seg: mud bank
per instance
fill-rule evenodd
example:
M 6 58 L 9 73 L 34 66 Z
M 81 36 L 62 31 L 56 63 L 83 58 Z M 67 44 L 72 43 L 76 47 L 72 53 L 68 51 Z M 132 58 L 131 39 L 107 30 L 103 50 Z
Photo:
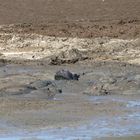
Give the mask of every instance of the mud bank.
M 139 37 L 138 39 L 125 40 L 121 39 L 114 39 L 106 37 L 100 38 L 96 38 L 92 39 L 86 38 L 81 39 L 79 38 L 57 37 L 53 37 L 34 34 L 15 34 L 11 33 L 7 34 L 1 33 L 0 40 L 1 59 L 16 60 L 40 60 L 45 59 L 49 61 L 57 61 L 61 63 L 73 62 L 74 63 L 78 61 L 88 59 L 96 61 L 101 60 L 111 61 L 116 60 L 121 62 L 125 62 L 135 64 L 139 64 L 140 56 L 139 57 L 140 51 L 139 47 L 140 43 Z M 57 62 L 53 62 L 56 63 L 57 65 Z

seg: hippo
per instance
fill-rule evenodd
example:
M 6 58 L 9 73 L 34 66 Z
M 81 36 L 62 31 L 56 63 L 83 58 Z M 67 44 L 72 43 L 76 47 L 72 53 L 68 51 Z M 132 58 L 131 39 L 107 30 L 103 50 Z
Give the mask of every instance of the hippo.
M 55 77 L 54 75 L 55 80 L 79 80 L 80 75 L 71 73 L 70 71 L 66 70 L 62 70 L 64 69 L 61 70 L 57 72 L 56 71 Z
M 56 84 L 52 81 L 43 80 L 45 81 L 38 80 L 40 81 L 36 81 L 29 84 L 28 87 L 30 89 L 32 89 L 28 95 L 26 97 L 40 98 L 47 99 L 53 99 L 56 94 L 58 94 L 62 93 L 62 90 L 58 88 Z

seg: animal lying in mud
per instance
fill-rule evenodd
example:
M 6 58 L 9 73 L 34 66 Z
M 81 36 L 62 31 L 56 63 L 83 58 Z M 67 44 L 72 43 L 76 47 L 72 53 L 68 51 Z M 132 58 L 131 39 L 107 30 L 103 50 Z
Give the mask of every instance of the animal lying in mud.
M 70 72 L 72 71 L 62 69 L 56 72 L 53 73 L 52 78 L 54 78 L 54 80 L 31 80 L 27 85 L 26 80 L 23 84 L 17 83 L 11 83 L 7 86 L 1 87 L 0 92 L 0 97 L 22 97 L 33 98 L 48 99 L 52 99 L 58 94 L 62 93 L 62 90 L 67 92 L 81 92 L 84 94 L 92 96 L 100 96 L 104 95 L 121 94 L 125 95 L 132 94 L 140 94 L 140 74 L 138 73 L 128 73 L 113 75 L 100 75 L 93 72 L 87 73 L 83 71 L 78 74 Z
M 81 75 L 71 73 L 70 71 L 66 70 L 61 70 L 57 72 L 56 72 L 55 76 L 55 80 L 79 80 L 80 76 Z
M 114 95 L 115 94 L 119 95 L 120 94 L 124 95 L 135 94 L 140 94 L 140 75 L 138 74 L 139 75 L 133 74 L 125 74 L 127 75 L 114 76 L 110 76 L 112 77 L 108 76 L 103 78 L 101 78 L 96 81 L 92 80 L 94 81 L 90 82 L 87 88 L 83 93 L 84 94 L 92 96 L 110 95 Z
M 36 98 L 49 99 L 53 99 L 56 94 L 58 94 L 62 93 L 62 90 L 59 88 L 58 87 L 54 81 L 50 81 L 44 80 L 45 81 L 40 80 L 39 81 L 35 81 L 30 83 L 27 85 L 23 85 L 12 87 L 8 87 L 0 90 L 0 96 L 3 97 L 7 96 L 9 97 L 13 97 L 17 96 L 19 97 Z
M 36 81 L 32 83 L 29 83 L 31 84 L 27 87 L 33 89 L 35 89 L 31 91 L 30 94 L 27 94 L 27 97 L 35 97 L 47 99 L 53 99 L 56 94 L 58 94 L 62 93 L 62 90 L 57 87 L 56 83 L 52 81 L 47 81 L 48 80 L 44 81 Z

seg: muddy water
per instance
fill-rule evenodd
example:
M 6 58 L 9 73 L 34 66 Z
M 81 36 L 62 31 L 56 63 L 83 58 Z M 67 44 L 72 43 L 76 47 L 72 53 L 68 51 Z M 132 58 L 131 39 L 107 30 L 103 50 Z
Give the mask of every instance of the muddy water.
M 23 131 L 11 134 L 7 137 L 7 135 L 2 135 L 4 136 L 0 138 L 0 140 L 11 140 L 11 139 L 15 140 L 19 140 L 23 139 L 27 140 L 32 139 L 54 140 L 73 140 L 77 139 L 84 140 L 94 140 L 98 138 L 106 137 L 110 136 L 111 137 L 118 137 L 131 135 L 135 135 L 139 134 L 140 130 L 140 103 L 139 105 L 140 100 L 133 100 L 125 98 L 113 96 L 109 96 L 111 97 L 95 97 L 88 99 L 92 102 L 100 104 L 104 102 L 122 102 L 123 104 L 122 109 L 125 110 L 130 110 L 124 115 L 116 116 L 109 117 L 111 116 L 105 115 L 107 116 L 101 116 L 92 120 L 88 123 L 80 125 L 73 127 L 64 127 L 60 128 L 48 129 L 40 131 L 32 132 Z M 9 129 L 15 129 L 13 128 L 7 125 L 7 127 L 9 127 Z M 117 140 L 120 138 L 116 138 Z
M 140 138 L 140 136 L 132 136 L 128 137 L 122 137 L 110 138 L 100 139 L 103 140 L 139 140 Z
M 76 66 L 58 66 L 60 67 L 50 66 L 36 66 L 14 65 L 8 65 L 0 68 L 1 88 L 3 87 L 27 84 L 31 82 L 39 79 L 44 80 L 52 80 L 54 74 L 58 69 L 65 68 L 69 69 L 73 71 L 81 73 L 87 71 L 91 72 L 81 78 L 79 82 L 62 82 L 58 83 L 62 88 L 64 92 L 60 95 L 56 96 L 55 99 L 46 104 L 46 101 L 42 100 L 41 101 L 36 99 L 38 103 L 34 103 L 33 99 L 29 99 L 33 102 L 30 102 L 26 99 L 22 99 L 22 96 L 17 97 L 12 96 L 12 100 L 6 95 L 0 104 L 1 105 L 0 118 L 0 140 L 33 140 L 37 139 L 46 140 L 94 140 L 109 137 L 116 140 L 118 136 L 121 140 L 121 137 L 126 137 L 138 135 L 140 134 L 140 96 L 135 94 L 129 95 L 119 95 L 97 96 L 89 96 L 81 94 L 81 92 L 86 86 L 86 82 L 90 81 L 94 78 L 96 78 L 96 74 L 103 76 L 102 73 L 105 69 L 105 65 L 102 70 L 98 67 L 94 68 L 94 71 L 91 71 L 93 68 L 88 68 Z M 114 67 L 116 74 L 120 72 L 118 68 L 118 70 Z M 7 102 L 4 102 L 5 98 Z

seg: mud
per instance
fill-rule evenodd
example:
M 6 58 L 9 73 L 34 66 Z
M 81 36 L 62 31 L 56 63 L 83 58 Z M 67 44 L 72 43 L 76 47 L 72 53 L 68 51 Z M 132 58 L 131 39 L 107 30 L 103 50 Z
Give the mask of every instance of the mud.
M 33 139 L 37 138 L 42 139 L 66 139 L 70 140 L 77 139 L 82 139 L 86 140 L 91 139 L 112 136 L 123 136 L 139 134 L 139 116 L 140 112 L 139 107 L 139 83 L 140 67 L 137 65 L 126 64 L 115 62 L 117 63 L 105 62 L 88 62 L 88 66 L 86 61 L 75 64 L 56 66 L 36 66 L 36 61 L 29 65 L 17 64 L 9 64 L 0 67 L 1 73 L 0 77 L 1 81 L 0 105 L 1 107 L 0 115 L 1 123 L 1 132 L 0 137 L 3 139 L 11 138 L 16 139 Z M 23 89 L 30 86 L 30 90 L 34 90 L 34 88 L 40 88 L 43 84 L 37 81 L 44 81 L 49 80 L 55 82 L 58 88 L 62 89 L 62 94 L 56 94 L 53 99 L 49 100 L 45 98 L 43 93 L 39 92 L 34 93 Z M 83 91 L 90 87 L 95 82 L 106 84 L 110 87 L 113 85 L 115 80 L 115 90 L 113 89 L 111 94 L 104 96 L 90 96 L 83 94 Z M 68 69 L 74 73 L 80 74 L 80 81 L 54 80 L 54 76 L 57 71 L 63 69 Z M 3 93 L 3 89 L 6 91 Z
M 140 39 L 140 4 L 139 0 L 85 0 L 39 0 L 4 0 L 0 0 L 0 140 L 34 140 L 38 139 L 51 140 L 92 140 L 101 139 L 106 140 L 110 139 L 112 140 L 139 139 L 140 131 Z M 63 69 L 67 70 L 74 74 L 80 75 L 79 80 L 55 80 L 55 74 Z
M 71 43 L 67 42 L 63 44 L 62 38 L 55 39 L 49 43 L 47 42 L 53 38 L 49 37 L 45 41 L 45 46 L 47 43 L 56 49 L 55 43 L 57 43 L 60 48 L 52 54 L 56 56 L 62 53 L 63 49 L 67 49 L 67 53 L 63 59 L 66 60 L 70 58 L 82 57 L 84 53 L 80 51 L 84 48 L 83 42 L 92 42 L 90 48 L 90 43 L 87 45 L 85 51 L 89 52 L 90 49 L 94 49 L 88 55 L 92 59 L 80 60 L 73 64 L 68 64 L 50 65 L 50 60 L 51 56 L 48 55 L 49 48 L 45 47 L 46 53 L 40 53 L 43 58 L 40 58 L 37 51 L 34 48 L 34 38 L 28 42 L 29 44 L 27 48 L 24 45 L 27 39 L 27 35 L 24 35 L 25 38 L 19 38 L 19 45 L 15 46 L 18 41 L 13 41 L 11 38 L 2 43 L 1 48 L 1 54 L 0 81 L 0 121 L 1 119 L 0 135 L 1 139 L 7 139 L 12 137 L 17 140 L 24 139 L 46 139 L 50 140 L 59 139 L 65 139 L 72 140 L 76 139 L 87 140 L 111 136 L 110 137 L 134 135 L 139 134 L 140 130 L 139 118 L 140 114 L 139 106 L 140 96 L 139 98 L 140 90 L 140 69 L 139 62 L 130 61 L 131 57 L 139 59 L 139 54 L 136 50 L 132 52 L 137 52 L 134 56 L 129 53 L 122 53 L 120 59 L 114 60 L 124 48 L 129 52 L 133 49 L 139 50 L 139 44 L 137 43 L 139 39 L 134 39 L 130 41 L 116 40 L 114 45 L 114 39 L 103 38 L 102 40 L 111 42 L 107 43 L 102 51 L 99 41 L 101 39 L 93 39 L 92 41 L 87 39 L 79 40 L 80 45 L 79 46 L 78 54 L 69 53 L 74 45 L 72 44 L 79 41 L 76 38 L 76 42 L 72 39 Z M 55 80 L 55 76 L 56 72 L 63 69 L 81 76 L 78 81 L 60 80 Z M 113 48 L 119 48 L 118 52 L 116 52 L 116 57 L 113 53 L 107 58 L 103 59 L 105 54 L 107 56 L 109 49 L 112 53 L 112 50 L 106 47 L 112 47 L 113 42 Z M 17 55 L 16 53 L 22 52 L 22 49 L 28 53 L 30 46 L 32 50 L 31 54 L 35 55 L 35 50 L 36 52 L 37 59 L 31 55 Z M 48 82 L 55 83 L 48 87 Z M 98 47 L 92 48 L 93 43 Z M 7 44 L 12 40 L 14 44 Z M 5 50 L 3 49 L 6 46 L 9 48 Z M 61 89 L 62 93 L 58 94 Z M 13 52 L 12 55 L 8 52 Z M 9 54 L 4 56 L 5 53 Z M 79 56 L 79 52 L 82 54 Z M 97 54 L 95 58 L 94 54 Z

